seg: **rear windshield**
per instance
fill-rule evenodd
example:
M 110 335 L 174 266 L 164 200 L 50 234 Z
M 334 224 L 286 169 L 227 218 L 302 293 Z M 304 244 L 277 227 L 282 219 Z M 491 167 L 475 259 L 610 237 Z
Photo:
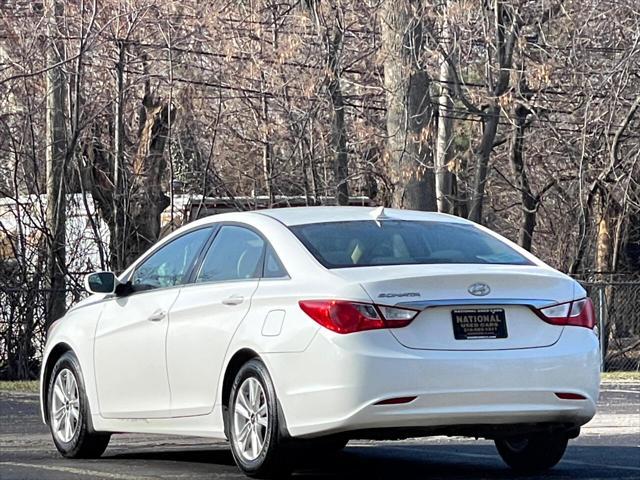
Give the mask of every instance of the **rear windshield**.
M 532 263 L 506 244 L 472 225 L 458 224 L 454 223 L 384 220 L 379 223 L 372 221 L 356 221 L 320 223 L 291 226 L 293 232 L 321 264 L 328 268 L 338 268 L 368 266 L 418 264 L 502 264 L 527 265 Z

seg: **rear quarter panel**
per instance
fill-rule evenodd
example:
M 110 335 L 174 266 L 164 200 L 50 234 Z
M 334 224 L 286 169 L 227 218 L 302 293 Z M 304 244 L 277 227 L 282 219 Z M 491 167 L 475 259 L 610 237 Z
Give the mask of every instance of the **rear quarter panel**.
M 219 377 L 218 396 L 217 401 L 221 402 L 222 382 L 229 362 L 237 352 L 243 349 L 251 349 L 261 356 L 269 370 L 278 393 L 283 380 L 289 374 L 285 371 L 275 371 L 270 364 L 269 355 L 274 353 L 283 354 L 301 352 L 307 348 L 321 327 L 305 314 L 300 308 L 298 302 L 302 299 L 341 299 L 370 302 L 369 296 L 360 285 L 343 279 L 324 268 L 306 249 L 287 227 L 275 220 L 263 215 L 255 214 L 251 219 L 251 225 L 260 230 L 271 244 L 288 274 L 287 278 L 261 279 L 257 288 L 252 297 L 250 310 L 236 330 L 229 345 Z

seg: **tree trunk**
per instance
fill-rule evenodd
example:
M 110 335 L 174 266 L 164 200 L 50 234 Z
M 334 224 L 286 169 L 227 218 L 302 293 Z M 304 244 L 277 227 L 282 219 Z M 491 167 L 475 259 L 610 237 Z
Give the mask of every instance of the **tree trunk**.
M 316 146 L 314 130 L 315 128 L 315 123 L 313 118 L 311 118 L 310 122 L 308 143 L 309 157 L 309 165 L 311 173 L 311 177 L 314 205 L 320 204 L 320 199 L 321 195 L 320 188 L 320 181 L 316 161 Z
M 126 253 L 126 265 L 130 265 L 134 261 L 152 245 L 157 241 L 160 232 L 161 222 L 161 213 L 169 204 L 169 198 L 163 193 L 162 182 L 166 164 L 164 153 L 168 131 L 170 110 L 172 117 L 176 109 L 169 109 L 169 105 L 155 103 L 146 108 L 146 122 L 141 134 L 139 146 L 133 161 L 132 192 L 129 201 L 130 232 L 128 242 L 128 249 Z
M 605 280 L 608 277 L 604 274 L 611 272 L 612 242 L 611 222 L 612 212 L 606 192 L 599 190 L 599 200 L 596 210 L 596 226 L 595 267 L 599 279 Z M 600 286 L 604 289 L 605 309 L 605 319 L 604 331 L 601 333 L 604 338 L 602 355 L 605 360 L 605 369 L 609 368 L 607 357 L 610 341 L 615 338 L 620 325 L 615 312 L 615 301 L 613 288 L 610 286 Z
M 111 268 L 117 272 L 124 270 L 124 257 L 126 250 L 125 217 L 124 198 L 126 169 L 124 163 L 124 76 L 126 45 L 121 40 L 118 44 L 118 62 L 116 66 L 116 91 L 114 137 L 113 191 L 112 199 L 113 203 L 112 209 L 113 213 L 113 227 L 111 243 Z
M 65 120 L 66 90 L 66 78 L 64 70 L 65 46 L 60 36 L 58 21 L 64 14 L 63 3 L 57 0 L 46 1 L 47 32 L 49 42 L 47 48 L 47 62 L 50 67 L 46 75 L 47 96 L 46 123 L 46 191 L 47 195 L 46 214 L 47 238 L 47 286 L 50 290 L 47 303 L 46 327 L 64 314 L 66 309 L 65 290 L 66 253 L 65 249 L 66 199 L 65 179 L 67 144 Z
M 475 155 L 476 159 L 476 164 L 471 202 L 469 213 L 469 219 L 477 223 L 482 223 L 483 218 L 482 214 L 485 191 L 485 185 L 487 180 L 489 161 L 496 135 L 499 120 L 500 110 L 497 101 L 493 100 L 491 105 L 483 118 L 483 125 L 484 127 L 482 139 Z
M 265 187 L 265 193 L 268 198 L 269 207 L 271 207 L 274 201 L 274 196 L 272 178 L 272 145 L 269 136 L 269 106 L 267 96 L 265 89 L 265 80 L 264 73 L 261 74 L 262 98 L 262 115 L 264 123 L 264 132 L 262 140 L 263 147 L 262 164 L 262 170 Z
M 611 215 L 611 210 L 608 199 L 607 200 L 601 192 L 597 218 L 596 255 L 596 271 L 600 273 L 606 273 L 610 272 L 611 259 L 612 255 L 612 237 L 610 229 Z
M 513 52 L 524 21 L 515 8 L 507 2 L 496 0 L 492 7 L 493 11 L 495 27 L 495 43 L 492 48 L 498 68 L 495 77 L 490 76 L 487 80 L 492 87 L 489 92 L 490 98 L 489 106 L 482 116 L 484 129 L 481 141 L 476 152 L 476 165 L 470 209 L 468 218 L 477 223 L 482 223 L 483 217 L 482 211 L 489 168 L 489 162 L 496 136 L 500 117 L 500 109 L 499 98 L 506 93 L 509 89 L 513 63 Z
M 114 205 L 114 199 L 113 164 L 110 155 L 100 141 L 100 126 L 95 122 L 92 128 L 91 141 L 86 143 L 85 154 L 87 160 L 86 169 L 82 174 L 86 181 L 87 188 L 90 192 L 97 210 L 101 217 L 107 225 L 109 230 L 109 245 L 108 250 L 110 254 L 109 264 L 111 270 L 119 273 L 122 269 L 117 266 L 114 262 L 114 253 L 117 248 L 116 240 L 117 236 L 115 224 Z
M 452 199 L 453 189 L 453 181 L 452 174 L 449 169 L 449 163 L 451 159 L 453 136 L 453 111 L 454 107 L 453 96 L 453 84 L 454 78 L 452 69 L 444 54 L 440 54 L 440 90 L 438 110 L 438 125 L 435 162 L 435 179 L 437 206 L 439 212 L 448 213 L 453 213 L 454 207 Z M 444 52 L 453 55 L 453 43 L 451 37 L 452 33 L 448 16 L 448 1 L 444 0 L 440 20 L 441 25 L 440 36 Z
M 524 152 L 524 138 L 527 121 L 527 116 L 530 112 L 524 105 L 518 104 L 515 109 L 515 127 L 513 135 L 512 148 L 510 157 L 511 161 L 511 165 L 515 176 L 516 184 L 520 191 L 521 199 L 521 210 L 522 216 L 518 236 L 518 244 L 529 251 L 531 250 L 533 233 L 535 228 L 536 222 L 538 203 L 538 199 L 533 193 L 530 186 L 525 165 Z
M 332 136 L 332 143 L 334 151 L 334 173 L 336 188 L 336 201 L 337 205 L 348 205 L 349 197 L 349 192 L 347 180 L 348 174 L 348 161 L 346 143 L 347 135 L 346 130 L 344 108 L 344 103 L 341 86 L 339 65 L 343 39 L 343 32 L 340 26 L 336 27 L 333 39 L 326 39 L 329 44 L 328 49 L 330 72 L 331 77 L 328 86 L 330 96 L 333 109 Z
M 384 85 L 386 92 L 387 116 L 386 122 L 387 132 L 386 157 L 390 178 L 393 185 L 392 207 L 435 211 L 437 207 L 436 203 L 431 124 L 433 111 L 429 95 L 429 78 L 420 63 L 423 39 L 421 0 L 384 0 L 381 10 L 382 43 L 385 55 L 384 70 Z
M 608 192 L 602 191 L 598 194 L 598 205 L 596 208 L 596 229 L 595 262 L 595 269 L 597 273 L 606 274 L 612 272 L 611 263 L 613 252 L 613 234 L 612 227 L 614 223 L 614 212 L 613 201 L 608 196 Z

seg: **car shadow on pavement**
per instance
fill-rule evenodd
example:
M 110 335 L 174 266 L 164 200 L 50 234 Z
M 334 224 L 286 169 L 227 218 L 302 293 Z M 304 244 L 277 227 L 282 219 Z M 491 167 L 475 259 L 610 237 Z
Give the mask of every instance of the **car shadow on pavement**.
M 166 450 L 160 449 L 152 451 L 119 453 L 120 454 L 109 455 L 109 452 L 102 456 L 100 460 L 131 460 L 160 461 L 183 462 L 186 464 L 192 463 L 199 464 L 201 463 L 222 466 L 236 466 L 232 455 L 230 449 L 226 448 L 206 449 L 190 449 L 180 450 L 174 449 Z
M 492 445 L 428 445 L 384 444 L 367 446 L 349 446 L 340 453 L 314 458 L 311 453 L 297 455 L 293 470 L 293 476 L 309 480 L 318 478 L 413 479 L 463 479 L 467 480 L 524 478 L 531 479 L 576 479 L 580 478 L 605 479 L 640 479 L 640 462 L 637 447 L 599 446 L 580 446 L 570 447 L 565 458 L 558 466 L 542 475 L 517 475 L 504 465 Z M 233 467 L 234 462 L 229 448 L 178 450 L 118 454 L 108 457 L 112 459 L 133 459 L 164 462 L 184 462 L 183 472 L 188 472 L 188 464 L 210 464 L 214 473 L 216 466 Z

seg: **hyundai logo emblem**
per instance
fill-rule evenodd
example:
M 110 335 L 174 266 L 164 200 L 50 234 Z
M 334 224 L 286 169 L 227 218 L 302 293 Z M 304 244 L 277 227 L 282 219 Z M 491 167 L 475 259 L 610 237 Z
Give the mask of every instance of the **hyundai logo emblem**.
M 476 296 L 485 296 L 490 293 L 491 289 L 490 289 L 489 285 L 479 282 L 473 284 L 468 287 L 468 292 L 473 295 Z

